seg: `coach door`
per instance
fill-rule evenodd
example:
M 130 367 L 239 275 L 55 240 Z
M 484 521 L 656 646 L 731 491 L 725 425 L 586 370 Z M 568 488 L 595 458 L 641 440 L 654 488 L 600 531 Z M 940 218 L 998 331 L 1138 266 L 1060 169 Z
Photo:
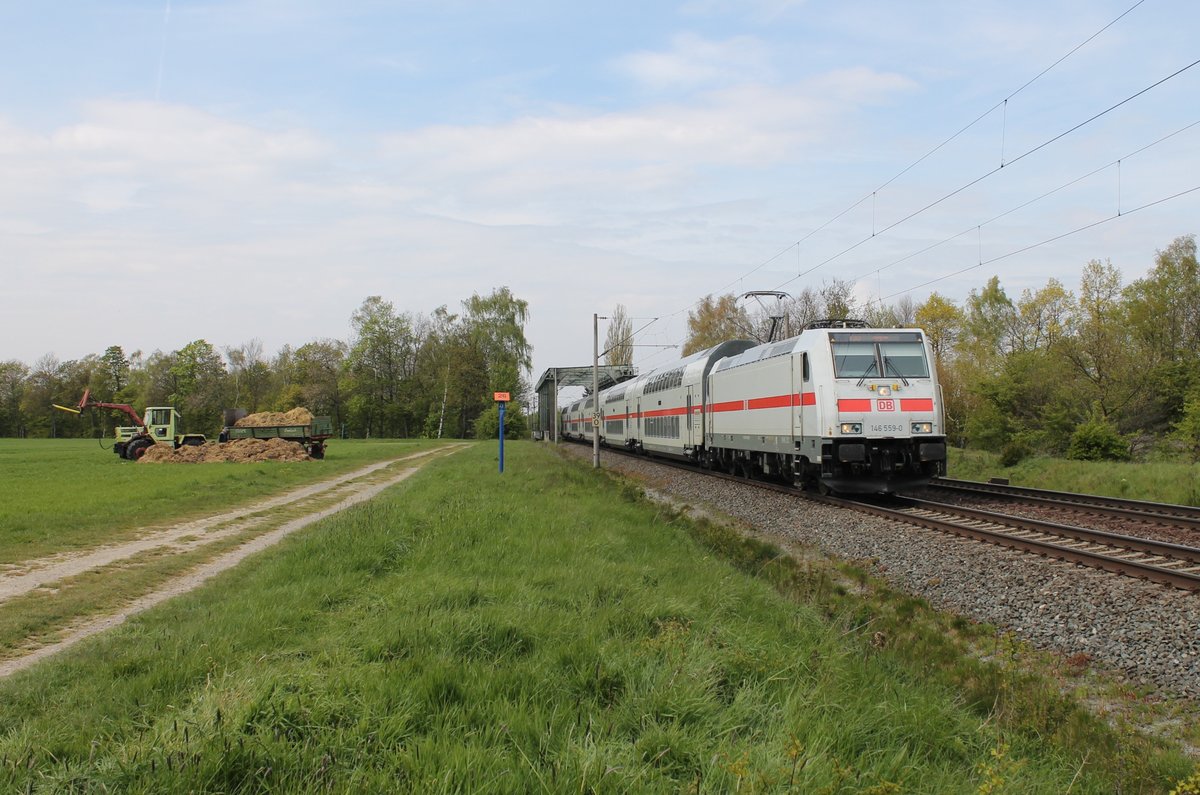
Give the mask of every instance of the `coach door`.
M 695 441 L 693 431 L 694 424 L 693 419 L 693 388 L 690 384 L 687 389 L 686 408 L 685 435 L 685 446 L 695 446 Z
M 805 399 L 805 394 L 811 394 L 814 388 L 811 377 L 808 353 L 803 351 L 800 357 L 801 361 L 800 372 L 796 371 L 795 361 L 793 359 L 793 382 L 799 384 L 795 392 L 800 398 L 795 417 L 795 437 L 798 441 L 803 438 L 805 425 L 804 419 L 806 413 L 812 414 L 815 401 L 811 398 Z M 812 421 L 812 427 L 819 427 L 816 423 Z M 816 417 L 810 417 L 811 421 Z

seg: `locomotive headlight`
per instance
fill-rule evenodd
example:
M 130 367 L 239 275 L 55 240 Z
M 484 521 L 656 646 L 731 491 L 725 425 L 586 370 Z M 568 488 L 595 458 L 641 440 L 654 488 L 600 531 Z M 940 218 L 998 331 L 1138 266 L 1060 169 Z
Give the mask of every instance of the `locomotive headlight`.
M 912 424 L 911 429 L 913 434 L 928 434 L 932 433 L 932 423 L 928 422 L 917 422 Z
M 858 435 L 862 433 L 862 423 L 841 423 L 840 428 L 841 433 L 845 434 Z
M 890 395 L 892 393 L 892 389 L 885 385 L 883 385 L 878 387 L 878 394 L 885 397 Z

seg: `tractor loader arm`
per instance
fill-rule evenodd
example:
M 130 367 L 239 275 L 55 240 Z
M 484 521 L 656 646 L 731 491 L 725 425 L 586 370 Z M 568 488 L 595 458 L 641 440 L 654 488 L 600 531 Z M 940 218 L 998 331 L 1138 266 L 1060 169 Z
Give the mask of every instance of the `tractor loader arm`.
M 90 399 L 90 389 L 85 389 L 83 396 L 74 409 L 56 404 L 51 404 L 57 409 L 77 414 L 88 408 L 101 408 L 121 411 L 131 418 L 137 426 L 144 427 L 145 423 L 133 407 L 127 404 L 119 404 L 95 401 Z

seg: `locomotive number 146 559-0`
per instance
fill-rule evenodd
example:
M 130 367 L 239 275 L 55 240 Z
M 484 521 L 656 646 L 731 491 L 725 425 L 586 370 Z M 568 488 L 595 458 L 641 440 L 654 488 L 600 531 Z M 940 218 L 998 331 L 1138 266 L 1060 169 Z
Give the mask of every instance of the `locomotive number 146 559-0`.
M 902 433 L 904 429 L 903 423 L 869 423 L 867 429 L 869 433 Z

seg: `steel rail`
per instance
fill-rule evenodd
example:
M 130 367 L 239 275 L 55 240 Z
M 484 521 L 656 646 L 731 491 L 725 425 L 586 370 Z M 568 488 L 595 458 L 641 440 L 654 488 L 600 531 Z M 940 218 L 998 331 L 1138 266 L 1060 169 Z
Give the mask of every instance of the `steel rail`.
M 901 498 L 912 503 L 926 502 L 926 506 L 912 505 L 907 509 L 890 508 L 859 500 L 809 493 L 795 487 L 747 479 L 742 477 L 700 468 L 677 460 L 651 457 L 653 463 L 708 475 L 749 486 L 836 507 L 840 507 L 929 529 L 1129 576 L 1161 583 L 1185 590 L 1200 592 L 1200 549 L 1062 525 L 910 498 Z M 1015 533 L 1038 533 L 1062 537 L 1059 528 L 1079 534 L 1067 536 L 1077 541 L 1108 546 L 1108 554 Z M 1120 556 L 1132 553 L 1144 553 L 1176 560 L 1198 564 L 1185 569 L 1175 569 L 1152 562 Z M 621 449 L 607 448 L 607 452 L 637 458 L 646 458 Z M 951 512 L 959 513 L 960 522 L 950 521 Z M 1140 544 L 1143 548 L 1125 546 L 1126 542 Z M 1007 531 L 1002 528 L 1016 524 Z
M 934 513 L 915 513 L 908 510 L 899 510 L 841 498 L 825 497 L 823 501 L 882 517 L 982 541 L 1104 570 L 1170 585 L 1184 590 L 1195 591 L 1200 590 L 1200 566 L 1194 566 L 1189 570 L 1178 570 L 1148 562 L 1119 557 L 1121 553 L 1130 550 L 1117 549 L 1109 554 L 1075 547 L 1005 531 L 1001 515 L 993 514 L 994 519 L 969 519 L 965 522 L 955 522 Z M 984 528 L 981 523 L 991 525 Z
M 931 488 L 965 492 L 993 494 L 1032 504 L 1046 504 L 1143 521 L 1169 522 L 1177 525 L 1200 529 L 1200 510 L 1194 507 L 1167 503 L 1160 503 L 1095 495 L 1089 495 L 999 484 L 942 478 L 936 478 L 928 484 Z
M 1052 522 L 979 509 L 908 497 L 897 497 L 896 501 L 905 503 L 912 507 L 935 511 L 972 519 L 998 523 L 1021 530 L 1054 536 L 1058 536 L 1130 550 L 1170 559 L 1200 564 L 1200 548 Z

